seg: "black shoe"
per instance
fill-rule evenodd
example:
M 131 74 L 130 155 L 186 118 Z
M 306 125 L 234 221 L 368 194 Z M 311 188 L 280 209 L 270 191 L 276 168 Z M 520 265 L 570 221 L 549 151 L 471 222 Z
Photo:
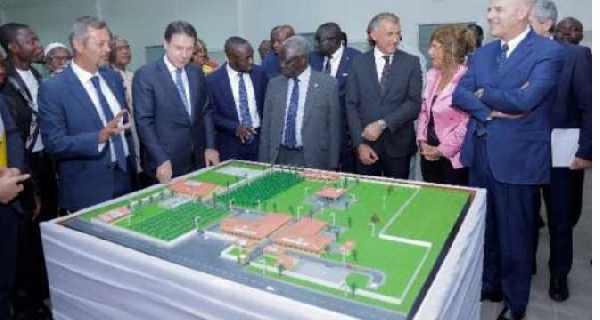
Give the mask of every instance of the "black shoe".
M 482 291 L 480 301 L 486 301 L 486 300 L 491 302 L 498 303 L 502 301 L 503 300 L 503 296 L 502 292 L 498 291 L 492 291 L 486 292 L 488 291 Z
M 550 279 L 549 294 L 550 298 L 555 301 L 560 302 L 567 300 L 569 296 L 569 292 L 568 285 L 566 277 L 551 277 Z
M 510 311 L 507 307 L 504 307 L 496 319 L 497 320 L 517 320 L 524 319 L 525 315 L 525 312 L 514 312 Z

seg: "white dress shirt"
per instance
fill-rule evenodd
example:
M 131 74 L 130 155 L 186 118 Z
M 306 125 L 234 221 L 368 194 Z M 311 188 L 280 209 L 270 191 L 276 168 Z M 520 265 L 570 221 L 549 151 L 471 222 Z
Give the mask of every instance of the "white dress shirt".
M 344 46 L 342 44 L 332 55 L 330 61 L 330 75 L 335 78 L 343 55 L 344 50 Z M 325 56 L 323 63 L 323 69 L 321 70 L 325 70 L 325 67 L 327 63 L 327 60 L 329 60 L 329 57 Z
M 374 54 L 377 71 L 378 77 L 378 81 L 381 81 L 381 79 L 383 71 L 386 61 L 384 57 L 385 56 L 376 46 L 374 49 Z M 389 62 L 390 66 L 392 63 L 393 59 L 393 55 L 390 55 Z
M 185 68 L 184 66 L 182 69 L 182 78 L 186 95 L 188 101 L 187 102 L 186 108 L 188 108 L 187 112 L 191 115 L 191 100 L 189 86 L 189 82 Z M 166 55 L 163 58 L 166 66 L 169 72 L 176 87 L 177 87 L 177 68 L 171 64 Z
M 520 43 L 520 42 L 524 40 L 527 35 L 530 31 L 531 30 L 529 26 L 527 26 L 527 28 L 523 32 L 513 39 L 508 41 L 508 43 L 502 40 L 501 41 L 501 46 L 502 46 L 507 43 L 508 44 L 507 59 L 511 55 Z
M 247 98 L 248 106 L 250 113 L 253 128 L 259 128 L 261 124 L 260 119 L 257 108 L 255 96 L 253 83 L 249 73 L 244 72 L 243 77 L 246 89 Z M 242 123 L 242 119 L 239 101 L 239 72 L 232 69 L 228 63 L 226 69 L 228 74 L 230 86 L 236 107 L 239 122 Z
M 112 91 L 108 86 L 103 78 L 99 73 L 93 74 L 81 68 L 74 62 L 71 64 L 74 73 L 82 84 L 84 88 L 91 100 L 96 110 L 103 125 L 106 126 L 107 122 L 96 90 L 91 80 L 93 76 L 98 76 L 101 90 L 105 97 L 110 108 L 114 116 L 122 110 L 122 109 Z M 122 140 L 124 149 L 124 153 L 126 157 L 130 155 L 127 142 L 123 131 L 119 136 Z M 116 161 L 113 143 L 109 144 L 112 163 Z M 105 145 L 105 143 L 97 145 L 100 153 Z M 119 125 L 123 125 L 122 121 Z
M 24 71 L 16 68 L 16 70 L 19 75 L 24 82 L 31 96 L 31 107 L 37 115 L 38 109 L 38 95 L 39 83 L 37 79 L 34 75 L 31 69 Z M 44 148 L 42 140 L 41 134 L 38 133 L 36 140 L 32 149 L 32 152 L 41 152 Z M 38 117 L 34 115 L 34 117 Z
M 311 68 L 307 67 L 302 73 L 297 76 L 299 80 L 298 84 L 299 86 L 299 100 L 297 112 L 295 121 L 295 125 L 296 147 L 303 146 L 302 133 L 302 127 L 304 115 L 306 98 L 308 90 L 309 83 L 311 72 Z M 292 91 L 294 86 L 294 79 L 289 77 L 288 81 L 287 100 L 286 98 L 287 103 L 285 117 L 285 121 L 287 121 L 287 115 L 291 98 Z M 285 141 L 285 127 L 282 133 L 282 142 Z M 284 125 L 287 126 L 287 123 Z

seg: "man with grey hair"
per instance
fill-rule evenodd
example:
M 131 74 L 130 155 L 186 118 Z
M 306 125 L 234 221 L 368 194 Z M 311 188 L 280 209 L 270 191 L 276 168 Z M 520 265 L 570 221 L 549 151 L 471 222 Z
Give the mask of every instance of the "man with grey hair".
M 39 98 L 40 102 L 41 135 L 48 151 L 57 162 L 59 183 L 58 194 L 58 204 L 63 213 L 73 212 L 91 206 L 100 202 L 118 197 L 131 191 L 136 180 L 135 156 L 130 133 L 122 78 L 114 71 L 107 68 L 98 68 L 108 64 L 110 32 L 105 22 L 94 17 L 85 16 L 77 19 L 69 36 L 74 55 L 73 61 L 66 70 L 43 83 L 40 88 Z
M 397 49 L 401 36 L 400 22 L 398 17 L 391 13 L 380 13 L 371 19 L 367 29 L 370 42 L 374 45 L 373 49 L 353 59 L 349 72 L 346 91 L 346 111 L 354 148 L 356 148 L 359 160 L 357 165 L 359 174 L 378 175 L 408 179 L 411 158 L 416 152 L 416 140 L 413 122 L 417 117 L 420 110 L 422 86 L 422 75 L 418 58 Z
M 557 44 L 532 32 L 529 26 L 530 0 L 490 0 L 487 15 L 490 34 L 500 39 L 489 43 L 477 50 L 469 60 L 468 72 L 462 77 L 452 96 L 453 106 L 469 114 L 470 118 L 462 147 L 460 160 L 469 170 L 469 185 L 487 189 L 487 201 L 482 298 L 498 302 L 504 299 L 504 307 L 497 319 L 524 319 L 530 294 L 531 282 L 535 257 L 535 244 L 537 233 L 535 218 L 540 206 L 539 188 L 550 181 L 550 129 L 549 120 L 552 109 L 553 98 L 562 62 L 562 52 Z
M 270 81 L 267 88 L 264 105 L 264 113 L 259 150 L 259 161 L 320 169 L 335 169 L 338 165 L 341 135 L 339 98 L 336 80 L 328 75 L 312 70 L 308 65 L 309 51 L 308 43 L 302 36 L 293 36 L 285 41 L 280 51 L 279 62 L 281 74 Z
M 558 82 L 555 101 L 550 116 L 551 125 L 554 130 L 554 136 L 558 136 L 566 128 L 570 129 L 574 128 L 579 129 L 579 136 L 574 147 L 578 150 L 569 167 L 552 167 L 550 177 L 550 184 L 542 185 L 542 193 L 546 208 L 550 241 L 550 257 L 549 261 L 550 277 L 549 294 L 550 298 L 556 301 L 565 301 L 569 296 L 569 292 L 567 278 L 573 262 L 573 227 L 581 214 L 584 176 L 584 169 L 591 167 L 592 147 L 592 71 L 591 49 L 585 47 L 559 43 L 563 46 L 565 60 Z M 535 27 L 543 24 L 544 19 L 554 22 L 557 16 L 556 7 L 552 1 L 543 0 L 536 1 L 530 16 L 530 22 L 537 34 L 550 38 L 551 34 L 542 29 Z
M 557 8 L 554 2 L 550 0 L 536 0 L 533 2 L 533 6 L 529 16 L 529 22 L 534 31 L 539 35 L 551 39 L 557 19 L 558 14 L 557 12 Z

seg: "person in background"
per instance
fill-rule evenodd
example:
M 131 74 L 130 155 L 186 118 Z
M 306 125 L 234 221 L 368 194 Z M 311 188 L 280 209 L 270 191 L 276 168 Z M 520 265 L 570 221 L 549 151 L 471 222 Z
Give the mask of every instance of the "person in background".
M 475 23 L 471 23 L 467 25 L 467 28 L 475 35 L 476 43 L 475 48 L 480 48 L 483 44 L 484 39 L 484 35 L 483 28 L 479 25 Z
M 427 82 L 417 127 L 417 142 L 421 156 L 421 165 L 422 175 L 425 181 L 433 183 L 461 185 L 468 185 L 468 173 L 460 161 L 460 151 L 466 131 L 466 127 L 469 117 L 466 113 L 452 106 L 452 95 L 461 78 L 468 69 L 464 64 L 466 58 L 475 47 L 475 39 L 472 33 L 465 28 L 457 25 L 445 25 L 437 28 L 431 36 L 429 51 L 433 66 L 427 73 Z
M 261 61 L 265 59 L 265 57 L 272 53 L 273 51 L 270 40 L 264 40 L 260 42 L 258 50 L 261 60 Z
M 583 38 L 583 24 L 577 19 L 573 17 L 566 17 L 557 24 L 555 30 L 554 38 L 559 41 L 565 43 L 569 43 L 575 45 L 579 45 L 579 44 Z
M 6 70 L 5 60 L 4 56 L 0 53 L 0 89 L 1 89 L 7 78 L 7 68 Z
M 44 60 L 46 69 L 48 70 L 51 77 L 63 71 L 71 61 L 72 56 L 68 48 L 64 44 L 57 42 L 53 42 L 48 45 L 44 50 Z
M 291 25 L 285 24 L 273 27 L 271 31 L 271 45 L 273 52 L 264 58 L 264 59 L 261 63 L 261 65 L 265 70 L 269 79 L 276 77 L 280 74 L 280 69 L 279 58 L 280 52 L 283 46 L 283 42 L 287 39 L 295 35 L 295 30 Z
M 569 296 L 569 291 L 567 278 L 573 263 L 573 228 L 581 215 L 582 205 L 584 174 L 583 169 L 592 167 L 592 54 L 589 48 L 568 43 L 560 42 L 565 52 L 565 61 L 563 65 L 556 92 L 556 99 L 550 114 L 551 125 L 557 135 L 565 128 L 579 128 L 577 151 L 569 167 L 552 167 L 550 177 L 550 184 L 542 185 L 542 193 L 545 204 L 550 238 L 550 258 L 548 262 L 550 273 L 550 281 L 548 293 L 551 299 L 555 301 L 566 301 Z M 558 15 L 555 3 L 548 0 L 536 0 L 530 16 L 530 26 L 540 35 L 551 38 L 551 32 Z
M 197 38 L 195 43 L 195 47 L 190 62 L 195 64 L 199 66 L 205 75 L 207 75 L 213 72 L 220 67 L 216 61 L 212 61 L 208 55 L 208 51 L 205 43 L 201 38 Z
M 342 128 L 340 160 L 339 170 L 345 172 L 356 173 L 356 154 L 352 145 L 352 141 L 348 127 L 345 107 L 346 87 L 346 80 L 348 76 L 348 72 L 353 58 L 361 54 L 358 50 L 352 48 L 348 48 L 342 45 L 342 31 L 338 24 L 331 22 L 319 25 L 315 37 L 315 51 L 310 53 L 309 62 L 312 69 L 318 71 L 323 72 L 337 79 L 341 113 L 341 128 Z

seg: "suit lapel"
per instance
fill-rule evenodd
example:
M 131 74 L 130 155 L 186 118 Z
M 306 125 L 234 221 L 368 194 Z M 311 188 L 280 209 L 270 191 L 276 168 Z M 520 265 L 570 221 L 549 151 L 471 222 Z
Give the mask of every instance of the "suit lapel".
M 197 110 L 198 104 L 198 91 L 199 77 L 197 72 L 192 71 L 189 65 L 185 67 L 188 79 L 190 96 L 189 98 L 190 102 L 190 118 L 195 119 L 200 110 Z M 185 112 L 187 112 L 184 107 Z
M 219 87 L 223 89 L 222 92 L 226 100 L 226 106 L 233 106 L 231 111 L 233 114 L 237 114 L 237 109 L 233 95 L 232 88 L 231 88 L 229 75 L 227 71 L 226 66 L 223 66 L 218 70 L 214 72 L 218 72 L 217 76 L 218 76 Z
M 92 101 L 80 80 L 76 76 L 71 66 L 64 71 L 67 75 L 67 79 L 70 83 L 69 87 L 71 91 L 73 96 L 78 100 L 81 107 L 94 121 L 99 128 L 104 127 L 99 115 Z
M 344 77 L 344 73 L 348 68 L 348 66 L 350 59 L 348 55 L 348 49 L 344 48 L 342 57 L 339 64 L 338 68 L 336 72 L 336 77 L 340 82 Z
M 262 90 L 262 88 L 260 85 L 260 80 L 257 78 L 258 76 L 255 68 L 254 67 L 250 74 L 250 77 L 253 85 L 254 91 L 254 95 L 258 114 L 262 117 L 262 107 L 261 103 L 258 102 L 262 100 L 261 98 L 260 100 L 259 94 Z
M 167 97 L 172 97 L 174 104 L 174 109 L 176 110 L 183 116 L 190 121 L 190 116 L 187 111 L 179 95 L 179 92 L 167 67 L 164 62 L 162 58 L 157 61 L 157 70 L 159 74 L 159 80 L 162 84 L 162 88 L 167 91 Z M 191 90 L 191 84 L 190 86 L 190 92 Z M 188 79 L 189 81 L 189 74 Z
M 315 99 L 315 95 L 317 94 L 317 90 L 319 90 L 319 83 L 315 79 L 314 72 L 311 72 L 307 89 L 307 94 L 305 99 L 304 110 L 304 116 L 302 122 L 302 133 L 304 137 L 304 129 L 310 118 L 313 112 L 312 111 Z
M 400 68 L 402 68 L 401 58 L 400 51 L 396 50 L 394 53 L 392 60 L 390 74 L 388 75 L 389 79 L 386 81 L 387 85 L 384 92 L 383 91 L 382 97 L 385 97 L 390 91 L 390 87 L 396 82 L 395 78 L 399 75 L 401 71 Z
M 372 83 L 373 83 L 375 87 L 375 89 L 381 96 L 381 92 L 380 88 L 378 75 L 377 71 L 377 67 L 375 61 L 374 50 L 370 50 L 368 53 L 368 71 L 369 75 L 368 76 L 372 78 L 371 84 Z
M 523 40 L 519 44 L 514 50 L 508 58 L 505 63 L 499 66 L 498 73 L 498 81 L 500 81 L 512 70 L 525 58 L 529 55 L 534 48 L 535 40 L 534 32 L 532 29 Z
M 277 127 L 273 132 L 277 134 L 278 140 L 276 141 L 280 141 L 285 127 L 286 117 L 287 103 L 288 79 L 282 76 L 273 79 L 272 81 L 278 81 L 274 87 L 277 93 L 274 111 L 277 112 L 276 116 L 273 118 L 277 121 L 274 122 Z
M 104 80 L 111 91 L 113 95 L 119 104 L 119 105 L 122 110 L 125 106 L 125 104 L 123 100 L 124 97 L 118 93 L 114 77 L 108 75 L 108 72 L 101 72 L 103 71 L 99 72 Z M 113 71 L 108 71 L 111 72 Z

